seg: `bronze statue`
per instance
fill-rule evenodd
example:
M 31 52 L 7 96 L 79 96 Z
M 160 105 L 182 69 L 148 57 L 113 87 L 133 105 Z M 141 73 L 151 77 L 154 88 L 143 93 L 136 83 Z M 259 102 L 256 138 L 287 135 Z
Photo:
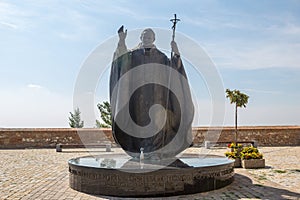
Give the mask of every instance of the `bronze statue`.
M 174 34 L 171 42 L 172 54 L 170 59 L 154 45 L 155 38 L 155 34 L 153 30 L 149 28 L 143 30 L 140 37 L 141 42 L 137 47 L 131 50 L 127 49 L 125 41 L 127 33 L 122 25 L 118 31 L 119 40 L 112 64 L 110 78 L 110 93 L 112 112 L 112 130 L 115 141 L 132 157 L 139 157 L 142 148 L 144 159 L 160 159 L 173 157 L 191 145 L 192 141 L 191 125 L 193 120 L 194 110 L 187 78 L 177 45 L 174 39 Z

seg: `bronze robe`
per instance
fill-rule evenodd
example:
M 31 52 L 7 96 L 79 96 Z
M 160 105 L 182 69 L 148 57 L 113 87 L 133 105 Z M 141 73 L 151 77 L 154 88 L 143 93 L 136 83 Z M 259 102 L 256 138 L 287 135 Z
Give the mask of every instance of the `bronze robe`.
M 112 132 L 115 140 L 131 157 L 138 157 L 142 147 L 146 159 L 151 157 L 162 158 L 173 157 L 191 145 L 192 139 L 191 125 L 193 120 L 194 109 L 188 84 L 183 84 L 183 81 L 187 83 L 185 70 L 181 60 L 177 54 L 170 59 L 163 53 L 154 47 L 149 49 L 140 48 L 127 52 L 117 58 L 115 57 L 111 67 L 110 82 L 110 96 L 112 112 Z M 176 95 L 167 87 L 161 84 L 147 82 L 139 87 L 135 88 L 133 93 L 128 93 L 133 87 L 136 82 L 142 82 L 150 76 L 157 80 L 162 79 L 168 82 L 168 86 L 172 86 L 173 82 L 169 77 L 173 77 L 174 71 L 171 74 L 170 68 L 175 69 L 183 78 L 176 87 Z M 151 121 L 150 114 L 150 108 L 156 104 L 160 105 L 168 111 L 164 113 L 166 118 L 159 117 L 160 113 L 154 109 L 152 119 L 154 125 L 160 123 L 162 119 L 166 119 L 162 128 L 154 133 L 149 133 L 153 130 L 139 130 L 129 127 L 131 119 L 138 127 L 146 127 Z M 126 76 L 126 80 L 122 82 L 122 86 L 117 84 L 124 75 L 139 66 L 144 66 L 148 70 L 139 70 L 133 75 Z M 167 66 L 169 72 L 161 73 L 161 66 Z M 182 132 L 176 138 L 178 131 Z M 123 124 L 121 128 L 119 121 Z M 143 132 L 143 136 L 138 135 Z M 129 113 L 124 110 L 129 110 Z

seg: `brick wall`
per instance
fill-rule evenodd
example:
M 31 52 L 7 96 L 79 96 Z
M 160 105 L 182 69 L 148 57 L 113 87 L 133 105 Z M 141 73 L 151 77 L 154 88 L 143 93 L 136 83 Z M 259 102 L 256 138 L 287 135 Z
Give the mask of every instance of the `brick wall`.
M 66 144 L 73 144 L 92 143 L 107 143 L 113 141 L 110 129 L 101 129 L 103 130 L 95 129 L 83 129 L 61 128 L 34 128 L 36 129 L 30 128 L 18 128 L 14 129 L 0 129 L 0 148 L 26 148 L 33 147 L 42 148 L 55 147 L 57 143 Z
M 256 141 L 259 146 L 300 146 L 300 126 L 251 126 L 247 127 L 238 127 L 238 141 Z M 223 142 L 234 141 L 234 135 L 235 129 L 232 127 L 222 127 L 224 128 L 216 127 L 217 128 L 211 127 L 213 128 L 193 128 L 194 142 L 196 144 L 204 143 L 202 141 L 218 141 Z
M 82 129 L 60 128 L 45 128 L 27 129 L 20 128 L 16 129 L 0 129 L 0 148 L 43 148 L 54 147 L 58 143 L 66 144 L 97 143 L 105 143 L 110 142 L 114 143 L 110 129 Z M 261 126 L 263 127 L 254 126 L 252 127 L 239 127 L 238 141 L 243 141 L 256 140 L 259 146 L 300 146 L 300 126 Z M 197 145 L 202 144 L 204 140 L 228 142 L 233 141 L 234 137 L 234 127 L 217 127 L 213 128 L 201 127 L 193 128 L 194 142 Z

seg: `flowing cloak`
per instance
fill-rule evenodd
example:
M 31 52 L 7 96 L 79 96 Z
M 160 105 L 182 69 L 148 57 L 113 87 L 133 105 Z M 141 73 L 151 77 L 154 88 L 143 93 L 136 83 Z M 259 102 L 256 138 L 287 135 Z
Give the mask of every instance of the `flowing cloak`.
M 163 53 L 154 46 L 148 49 L 140 48 L 123 52 L 121 56 L 116 50 L 111 68 L 110 81 L 110 96 L 112 115 L 112 132 L 115 140 L 123 149 L 128 154 L 133 157 L 139 157 L 142 147 L 146 159 L 153 157 L 164 158 L 176 156 L 179 153 L 190 146 L 193 140 L 191 126 L 193 120 L 194 110 L 189 87 L 184 67 L 180 58 L 177 54 L 170 59 Z

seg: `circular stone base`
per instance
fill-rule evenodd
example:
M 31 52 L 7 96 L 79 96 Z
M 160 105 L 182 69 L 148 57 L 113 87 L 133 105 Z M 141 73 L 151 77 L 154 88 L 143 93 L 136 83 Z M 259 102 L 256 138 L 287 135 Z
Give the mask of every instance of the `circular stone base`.
M 191 194 L 208 191 L 224 187 L 232 182 L 234 173 L 233 161 L 223 157 L 209 155 L 205 157 L 197 154 L 185 154 L 172 160 L 145 160 L 141 162 L 123 154 L 93 156 L 81 157 L 69 160 L 70 183 L 70 187 L 78 191 L 91 194 L 112 196 L 129 197 L 144 197 L 167 196 L 187 194 Z

